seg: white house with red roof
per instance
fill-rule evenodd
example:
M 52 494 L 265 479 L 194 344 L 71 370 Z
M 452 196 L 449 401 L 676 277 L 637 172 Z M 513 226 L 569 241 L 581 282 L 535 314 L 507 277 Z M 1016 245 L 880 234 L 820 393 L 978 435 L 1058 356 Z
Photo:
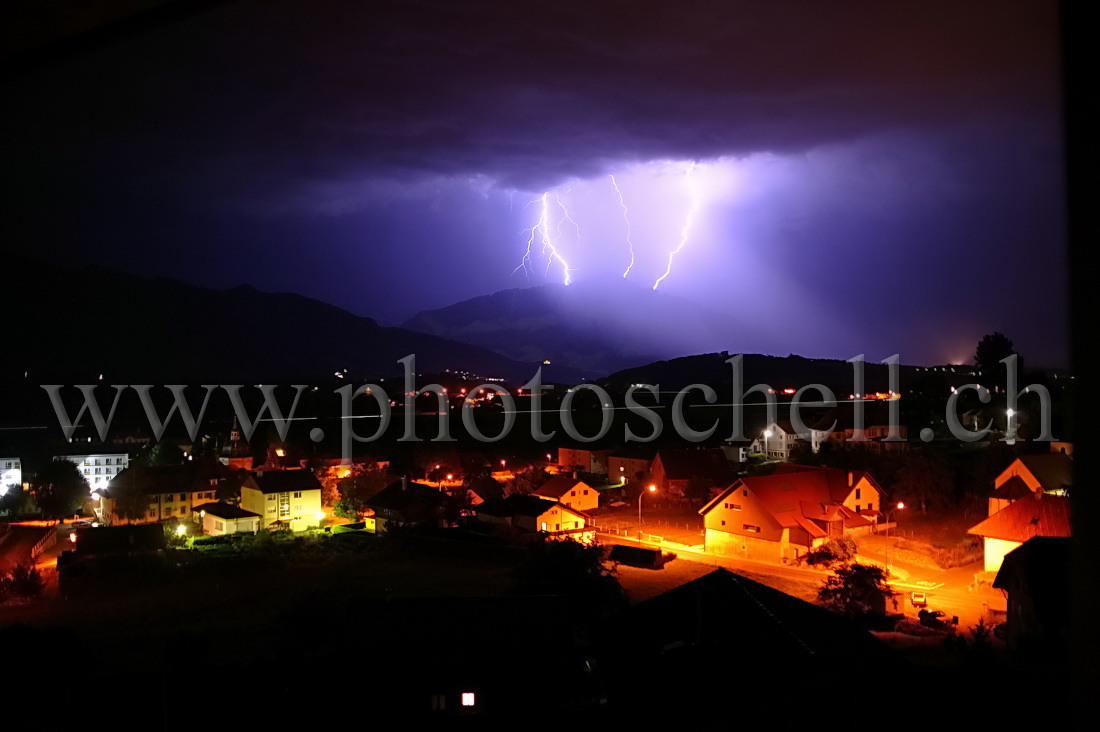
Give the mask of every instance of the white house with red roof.
M 884 492 L 874 479 L 866 472 L 789 465 L 772 475 L 740 478 L 698 511 L 704 516 L 706 552 L 776 562 L 795 559 L 834 537 L 871 532 L 878 523 Z
M 1000 569 L 1004 556 L 1033 537 L 1068 537 L 1072 535 L 1070 501 L 1066 496 L 1035 491 L 1030 496 L 1013 501 L 1006 507 L 969 529 L 968 533 L 982 537 L 984 546 L 984 571 L 994 572 Z

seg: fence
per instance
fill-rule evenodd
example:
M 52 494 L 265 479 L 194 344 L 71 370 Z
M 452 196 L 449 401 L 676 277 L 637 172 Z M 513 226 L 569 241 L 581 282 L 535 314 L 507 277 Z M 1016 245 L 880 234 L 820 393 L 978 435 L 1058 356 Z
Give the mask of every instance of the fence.
M 49 528 L 44 536 L 40 538 L 32 548 L 30 553 L 32 561 L 36 560 L 44 551 L 56 545 L 57 539 L 57 533 L 56 526 Z

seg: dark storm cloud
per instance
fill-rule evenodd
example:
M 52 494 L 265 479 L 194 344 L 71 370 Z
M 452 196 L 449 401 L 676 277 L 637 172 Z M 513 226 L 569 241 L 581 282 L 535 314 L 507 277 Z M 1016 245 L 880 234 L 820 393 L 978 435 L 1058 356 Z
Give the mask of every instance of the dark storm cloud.
M 150 168 L 160 170 L 161 185 L 176 195 L 175 181 L 191 192 L 259 203 L 334 195 L 332 189 L 373 179 L 413 181 L 432 176 L 486 175 L 504 186 L 538 191 L 570 177 L 589 177 L 620 161 L 799 151 L 882 129 L 948 124 L 973 115 L 1050 115 L 1057 102 L 1055 19 L 1051 3 L 989 3 L 473 2 L 239 2 L 24 80 L 15 90 L 15 125 L 22 127 L 14 154 L 46 152 L 44 163 L 77 164 L 124 186 L 147 187 Z M 70 141 L 73 158 L 59 159 L 58 142 Z

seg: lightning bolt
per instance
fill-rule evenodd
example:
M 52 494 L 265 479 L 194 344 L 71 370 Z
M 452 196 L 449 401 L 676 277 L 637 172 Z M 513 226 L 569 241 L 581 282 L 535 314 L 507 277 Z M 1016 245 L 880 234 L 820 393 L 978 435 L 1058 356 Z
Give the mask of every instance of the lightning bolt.
M 528 205 L 536 203 L 540 204 L 540 214 L 536 224 L 522 232 L 529 233 L 526 252 L 519 265 L 513 270 L 513 274 L 523 268 L 526 274 L 533 265 L 533 251 L 537 239 L 541 245 L 541 254 L 547 256 L 546 272 L 556 261 L 561 264 L 563 273 L 563 283 L 567 285 L 571 284 L 571 269 L 568 263 L 562 256 L 555 246 L 551 235 L 550 208 L 549 192 L 545 192 L 540 198 L 531 201 Z M 577 228 L 579 235 L 579 227 L 569 214 L 557 193 L 555 193 L 555 202 L 562 212 L 562 217 L 557 222 L 557 228 L 560 237 L 560 229 L 563 222 L 567 220 Z
M 679 244 L 669 255 L 667 268 L 663 275 L 657 279 L 652 289 L 655 291 L 663 280 L 669 276 L 675 255 L 683 249 L 687 242 L 690 230 L 694 217 L 698 210 L 700 205 L 698 190 L 692 181 L 691 174 L 695 166 L 695 162 L 693 160 L 685 172 L 685 182 L 690 192 L 692 201 L 683 225 Z
M 617 185 L 614 175 L 609 174 L 612 186 L 618 196 L 622 210 L 624 220 L 626 227 L 626 240 L 629 246 L 630 260 L 629 264 L 622 276 L 626 278 L 634 265 L 635 259 L 632 241 L 631 240 L 631 225 L 628 216 L 628 209 L 624 201 L 620 190 Z

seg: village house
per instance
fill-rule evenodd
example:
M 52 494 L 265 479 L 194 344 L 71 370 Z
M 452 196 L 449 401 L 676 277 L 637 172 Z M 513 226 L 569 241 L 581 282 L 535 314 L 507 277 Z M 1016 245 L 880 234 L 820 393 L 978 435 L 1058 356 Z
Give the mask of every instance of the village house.
M 969 533 L 983 538 L 984 571 L 995 572 L 999 570 L 1006 555 L 1034 537 L 1068 537 L 1072 535 L 1070 502 L 1067 496 L 1034 491 L 1029 496 L 1012 501 L 1005 507 L 969 529 Z
M 126 468 L 116 476 L 111 486 L 105 486 L 93 494 L 93 508 L 102 524 L 134 524 L 153 523 L 171 519 L 189 520 L 193 506 L 217 500 L 219 491 L 235 479 L 233 473 L 216 461 L 190 461 L 175 465 L 150 466 L 134 465 Z M 143 517 L 126 519 L 116 515 L 115 506 L 119 491 L 138 490 L 148 497 L 147 511 Z
M 406 477 L 392 483 L 366 502 L 366 506 L 374 512 L 375 530 L 380 533 L 391 527 L 418 525 L 434 525 L 438 519 L 440 507 L 445 497 L 441 491 L 433 486 L 422 483 L 409 482 Z
M 706 449 L 664 449 L 659 451 L 652 464 L 652 482 L 666 498 L 681 498 L 691 494 L 691 484 L 695 481 L 708 489 L 727 486 L 736 474 L 722 449 L 716 448 Z
M 318 526 L 323 516 L 321 500 L 322 485 L 311 471 L 303 469 L 259 470 L 247 477 L 241 486 L 241 508 L 261 516 L 260 529 L 288 528 L 294 531 L 302 531 L 311 526 Z
M 891 433 L 888 408 L 881 404 L 864 405 L 863 427 L 857 427 L 855 420 L 855 412 L 851 404 L 831 410 L 811 427 L 809 432 L 811 449 L 815 453 L 819 452 L 823 446 L 827 445 L 833 448 L 844 447 L 855 447 L 878 452 L 901 452 L 907 449 L 907 426 L 899 424 L 895 426 L 895 437 L 901 439 L 887 439 Z
M 623 484 L 644 478 L 650 471 L 651 465 L 654 459 L 654 453 L 651 449 L 637 448 L 630 446 L 626 446 L 610 454 L 608 458 L 608 481 Z
M 797 432 L 790 421 L 780 420 L 768 424 L 762 432 L 760 438 L 764 453 L 769 460 L 787 461 L 800 444 L 810 447 L 811 434 L 808 428 L 803 432 Z
M 192 520 L 199 524 L 203 534 L 217 536 L 243 532 L 254 533 L 260 529 L 261 516 L 236 505 L 222 502 L 204 503 L 192 508 Z
M 1005 556 L 992 586 L 1001 590 L 1007 596 L 1006 640 L 1010 650 L 1023 653 L 1043 652 L 1057 655 L 1067 649 L 1071 628 L 1071 537 L 1037 537 L 1028 540 Z
M 599 502 L 598 491 L 582 481 L 575 478 L 559 475 L 550 479 L 536 490 L 533 495 L 559 502 L 578 511 L 590 511 L 597 508 Z
M 741 477 L 719 494 L 698 512 L 704 516 L 706 552 L 774 562 L 795 560 L 832 538 L 841 536 L 868 533 L 874 530 L 880 517 L 884 491 L 870 475 L 861 471 L 847 471 L 799 466 L 786 466 L 771 476 Z
M 595 538 L 595 530 L 587 525 L 587 516 L 580 511 L 553 500 L 532 495 L 513 494 L 507 498 L 487 501 L 476 507 L 478 520 L 485 523 L 511 527 L 521 532 L 530 534 L 541 533 L 553 539 L 570 538 L 583 543 L 591 543 Z
M 611 450 L 593 450 L 581 448 L 574 448 L 558 447 L 558 467 L 564 471 L 575 471 L 605 475 L 609 473 L 608 459 L 611 454 Z

